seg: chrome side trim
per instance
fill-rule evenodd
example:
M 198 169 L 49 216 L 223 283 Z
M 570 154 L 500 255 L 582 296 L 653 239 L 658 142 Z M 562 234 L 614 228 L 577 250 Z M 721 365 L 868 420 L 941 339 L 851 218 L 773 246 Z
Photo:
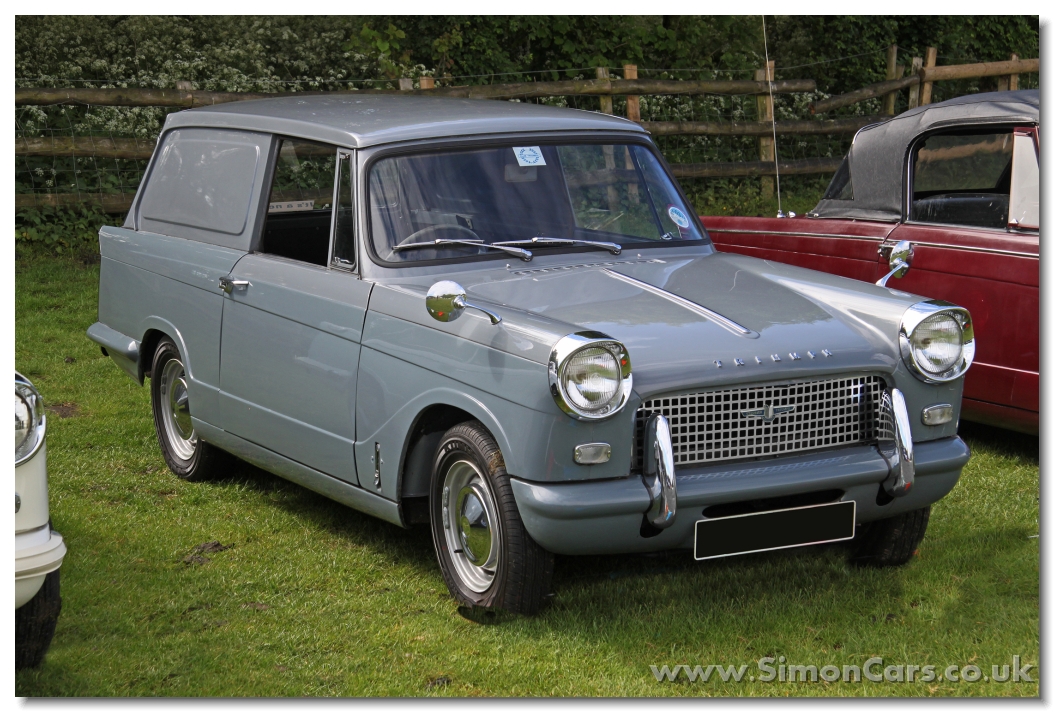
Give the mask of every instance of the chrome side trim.
M 884 439 L 879 441 L 879 451 L 887 461 L 890 472 L 889 476 L 882 484 L 885 491 L 892 497 L 901 497 L 909 493 L 914 483 L 915 465 L 913 443 L 909 417 L 905 398 L 899 389 L 893 388 L 882 393 L 881 399 L 882 410 L 892 418 L 892 440 Z
M 971 252 L 1012 256 L 1026 257 L 1038 260 L 1040 254 L 1016 251 L 960 245 L 954 245 L 939 243 L 927 242 L 912 240 L 913 246 L 921 246 L 954 250 L 961 250 Z M 947 229 L 955 226 L 935 224 L 911 223 L 915 225 L 930 225 Z M 1010 234 L 1003 230 L 993 230 L 993 234 Z M 983 229 L 969 226 L 963 226 L 972 229 Z
M 735 229 L 713 229 L 707 228 L 709 232 L 717 233 L 738 234 L 769 235 L 812 237 L 822 237 L 876 241 L 881 242 L 889 236 L 875 236 L 874 237 L 843 234 L 816 233 L 778 230 L 757 230 Z
M 758 338 L 759 334 L 731 320 L 726 317 L 703 306 L 658 287 L 609 269 L 605 267 L 602 271 L 612 277 L 632 285 L 667 300 L 706 318 L 714 322 L 735 334 L 750 338 Z
M 665 529 L 675 522 L 677 507 L 677 495 L 673 448 L 670 425 L 663 415 L 654 415 L 649 418 L 646 428 L 645 449 L 644 482 L 651 500 L 651 504 L 645 516 L 650 524 L 660 529 Z

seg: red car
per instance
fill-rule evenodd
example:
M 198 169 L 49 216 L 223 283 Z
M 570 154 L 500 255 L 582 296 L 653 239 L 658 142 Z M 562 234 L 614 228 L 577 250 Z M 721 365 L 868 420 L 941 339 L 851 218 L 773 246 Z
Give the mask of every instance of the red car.
M 972 95 L 918 108 L 858 131 L 848 154 L 818 205 L 807 216 L 787 218 L 702 217 L 718 249 L 825 271 L 959 304 L 970 310 L 977 338 L 976 360 L 965 384 L 962 417 L 966 419 L 1030 433 L 1039 433 L 1039 91 L 1016 91 Z

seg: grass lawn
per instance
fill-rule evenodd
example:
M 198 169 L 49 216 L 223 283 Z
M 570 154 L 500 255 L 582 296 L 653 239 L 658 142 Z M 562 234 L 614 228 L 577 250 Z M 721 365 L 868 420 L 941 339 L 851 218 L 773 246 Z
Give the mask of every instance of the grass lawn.
M 750 682 L 759 658 L 785 656 L 787 664 L 860 665 L 876 655 L 889 664 L 976 665 L 989 676 L 993 664 L 1039 663 L 1038 440 L 994 429 L 963 428 L 975 454 L 956 489 L 935 507 L 917 559 L 901 570 L 869 570 L 850 567 L 840 546 L 818 547 L 696 563 L 687 551 L 664 556 L 558 557 L 552 604 L 534 619 L 501 616 L 477 623 L 462 617 L 442 582 L 426 526 L 407 531 L 364 515 L 247 465 L 214 483 L 186 484 L 166 470 L 155 438 L 147 390 L 132 382 L 83 335 L 96 316 L 98 266 L 74 259 L 18 256 L 16 264 L 16 366 L 39 387 L 50 409 L 48 446 L 52 518 L 70 548 L 62 569 L 63 610 L 50 652 L 41 668 L 16 674 L 18 696 L 352 695 L 447 696 L 539 695 L 670 696 L 906 695 L 1035 696 L 1039 691 L 1038 682 L 823 683 Z M 649 665 L 749 665 L 743 681 L 656 681 Z M 198 545 L 212 540 L 232 548 L 204 555 L 206 563 L 185 563 Z

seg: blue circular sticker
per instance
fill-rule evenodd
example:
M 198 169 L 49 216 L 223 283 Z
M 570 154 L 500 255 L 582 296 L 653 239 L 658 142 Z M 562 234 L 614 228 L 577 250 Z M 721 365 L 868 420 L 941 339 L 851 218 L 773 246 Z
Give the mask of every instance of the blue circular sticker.
M 537 147 L 522 147 L 514 149 L 519 163 L 522 166 L 545 165 L 543 157 L 540 151 Z
M 690 227 L 690 222 L 688 217 L 681 209 L 672 205 L 668 207 L 668 214 L 674 223 L 681 228 L 685 228 L 686 229 Z

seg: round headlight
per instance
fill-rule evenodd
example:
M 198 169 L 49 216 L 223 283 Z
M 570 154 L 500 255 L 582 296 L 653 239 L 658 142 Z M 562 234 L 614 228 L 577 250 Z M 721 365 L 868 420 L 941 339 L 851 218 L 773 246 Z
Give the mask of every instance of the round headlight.
M 943 374 L 957 364 L 962 355 L 963 337 L 962 329 L 958 321 L 948 312 L 940 312 L 932 315 L 923 320 L 915 329 L 911 336 L 911 344 L 917 365 L 931 375 Z
M 564 337 L 553 347 L 549 363 L 549 379 L 551 392 L 559 407 L 573 417 L 580 419 L 601 419 L 615 414 L 625 405 L 632 387 L 632 376 L 628 353 L 622 344 L 599 332 L 582 332 Z
M 900 333 L 900 345 L 903 358 L 915 376 L 928 383 L 937 383 L 950 381 L 963 375 L 973 362 L 975 347 L 972 320 L 967 310 L 945 302 L 933 300 L 912 305 L 903 315 Z
M 30 405 L 26 401 L 20 393 L 16 389 L 14 398 L 15 414 L 15 450 L 17 459 L 23 447 L 26 443 L 33 430 L 33 419 Z
M 44 439 L 45 425 L 43 403 L 39 394 L 30 382 L 21 375 L 16 373 L 14 398 L 15 416 L 15 460 L 17 465 L 33 456 Z
M 621 378 L 619 366 L 612 352 L 602 347 L 590 347 L 579 350 L 570 357 L 562 370 L 561 381 L 564 391 L 575 406 L 584 410 L 593 411 L 604 407 L 618 394 Z

